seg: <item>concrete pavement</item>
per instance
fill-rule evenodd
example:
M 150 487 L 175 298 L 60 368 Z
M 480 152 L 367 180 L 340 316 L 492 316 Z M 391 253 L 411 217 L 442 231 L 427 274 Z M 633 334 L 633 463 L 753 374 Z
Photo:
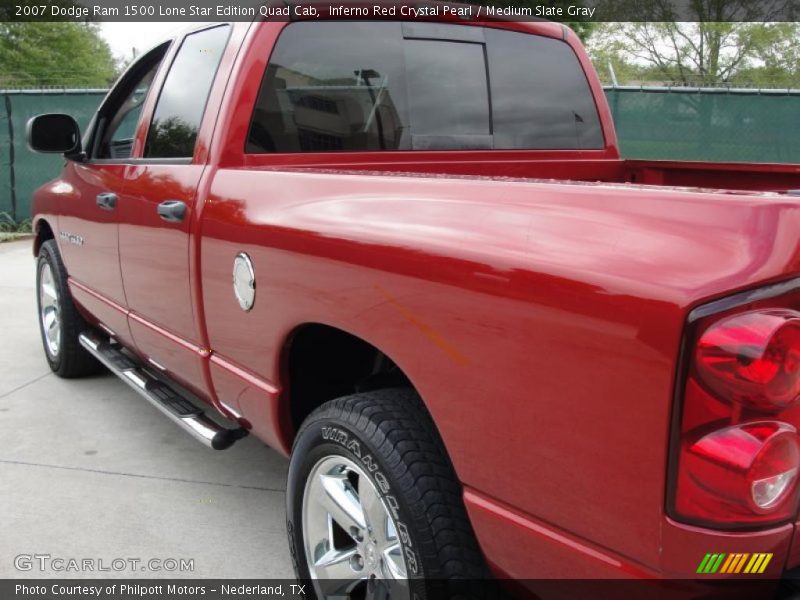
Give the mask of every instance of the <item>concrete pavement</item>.
M 0 517 L 0 577 L 75 577 L 290 578 L 292 573 L 285 533 L 284 491 L 287 461 L 252 437 L 223 452 L 208 450 L 169 421 L 110 373 L 81 380 L 63 380 L 51 374 L 44 357 L 36 321 L 34 264 L 30 240 L 0 244 Z M 113 560 L 193 559 L 193 572 L 142 572 L 141 567 L 114 572 L 65 572 L 52 569 L 21 571 L 14 566 L 16 555 L 48 554 L 53 558 L 93 560 L 95 567 L 110 566 Z

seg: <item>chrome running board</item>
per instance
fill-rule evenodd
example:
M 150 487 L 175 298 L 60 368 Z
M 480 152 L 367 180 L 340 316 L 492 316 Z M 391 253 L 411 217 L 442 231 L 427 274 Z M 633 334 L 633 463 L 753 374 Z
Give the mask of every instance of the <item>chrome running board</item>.
M 218 450 L 224 450 L 248 434 L 244 428 L 228 429 L 218 424 L 207 416 L 204 411 L 153 374 L 131 356 L 122 351 L 122 347 L 115 342 L 93 331 L 85 331 L 79 335 L 80 344 L 100 362 L 158 409 L 166 416 L 208 447 Z

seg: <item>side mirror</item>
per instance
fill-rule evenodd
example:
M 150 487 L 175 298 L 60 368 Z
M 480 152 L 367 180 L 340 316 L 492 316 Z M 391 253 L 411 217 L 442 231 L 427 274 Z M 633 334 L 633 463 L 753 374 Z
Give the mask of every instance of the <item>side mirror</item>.
M 27 125 L 27 142 L 30 149 L 36 152 L 45 153 L 56 153 L 74 156 L 81 154 L 81 139 L 79 126 L 71 116 L 64 114 L 45 114 L 31 118 Z

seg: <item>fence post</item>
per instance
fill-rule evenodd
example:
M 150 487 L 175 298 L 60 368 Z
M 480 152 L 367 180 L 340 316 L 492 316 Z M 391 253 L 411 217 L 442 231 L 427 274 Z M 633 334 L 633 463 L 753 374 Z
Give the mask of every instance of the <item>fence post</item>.
M 9 94 L 4 94 L 4 101 L 8 126 L 9 146 L 9 179 L 10 187 L 11 215 L 12 219 L 16 224 L 17 218 L 16 180 L 15 173 L 15 150 L 14 127 L 12 119 L 12 106 L 11 99 Z

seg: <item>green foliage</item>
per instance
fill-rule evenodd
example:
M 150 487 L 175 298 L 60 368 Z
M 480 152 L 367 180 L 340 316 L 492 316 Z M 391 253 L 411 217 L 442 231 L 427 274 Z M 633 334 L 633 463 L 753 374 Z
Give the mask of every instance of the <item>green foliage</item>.
M 114 81 L 117 71 L 111 51 L 99 34 L 99 28 L 96 24 L 75 22 L 0 22 L 0 88 L 39 87 L 105 87 Z
M 171 117 L 162 121 L 154 121 L 151 126 L 147 141 L 147 147 L 146 156 L 159 157 L 176 157 L 191 156 L 197 134 L 197 130 L 178 117 Z
M 679 85 L 711 86 L 720 84 L 777 87 L 798 87 L 800 55 L 796 43 L 800 30 L 795 18 L 798 0 L 692 0 L 688 2 L 675 2 L 663 0 L 601 0 L 598 9 L 608 22 L 598 25 L 588 49 L 604 81 L 610 81 L 608 62 L 612 64 L 620 84 L 632 81 L 672 83 Z M 638 22 L 625 22 L 634 14 Z
M 591 21 L 571 21 L 564 23 L 573 29 L 582 41 L 584 45 L 596 29 L 596 23 Z
M 19 233 L 31 233 L 31 219 L 26 219 L 22 221 L 15 221 L 12 216 L 5 212 L 0 212 L 0 234 Z
M 758 23 L 754 22 L 621 22 L 600 24 L 589 46 L 589 51 L 604 81 L 610 81 L 608 63 L 612 64 L 619 82 L 667 82 L 682 85 L 711 86 L 722 84 L 769 87 L 800 87 L 800 52 L 796 44 L 800 30 L 800 26 L 793 22 Z

